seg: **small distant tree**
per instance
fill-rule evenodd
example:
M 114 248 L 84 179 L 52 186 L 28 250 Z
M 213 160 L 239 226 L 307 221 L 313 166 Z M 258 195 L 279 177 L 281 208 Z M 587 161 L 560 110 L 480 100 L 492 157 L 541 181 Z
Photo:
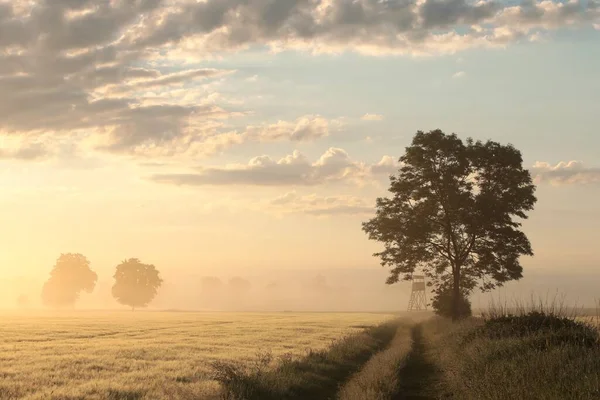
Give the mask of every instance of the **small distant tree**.
M 314 292 L 317 293 L 322 293 L 320 294 L 327 293 L 331 289 L 327 281 L 326 277 L 320 274 L 319 274 L 313 278 L 308 284 L 309 289 Z
M 477 287 L 486 292 L 509 281 L 521 278 L 523 269 L 518 258 L 523 255 L 534 255 L 529 240 L 521 228 L 521 222 L 536 203 L 535 188 L 528 170 L 524 169 L 521 154 L 515 147 L 491 141 L 482 142 L 469 139 L 464 142 L 454 134 L 446 134 L 440 130 L 426 132 L 418 131 L 401 159 L 398 174 L 390 177 L 390 197 L 377 199 L 375 217 L 362 225 L 370 239 L 384 243 L 384 250 L 376 254 L 381 260 L 381 264 L 390 268 L 389 285 L 402 279 L 409 280 L 416 269 L 421 269 L 436 289 L 435 294 L 446 292 L 438 290 L 448 283 L 452 289 L 453 320 L 460 318 L 461 293 L 467 294 Z
M 201 278 L 201 289 L 203 293 L 209 294 L 213 295 L 219 293 L 223 288 L 223 282 L 219 278 L 211 276 L 206 276 Z
M 150 302 L 154 299 L 163 282 L 158 271 L 154 265 L 141 263 L 139 259 L 135 258 L 131 258 L 124 261 L 116 267 L 116 271 L 114 276 L 115 282 L 112 289 L 113 297 L 121 304 L 129 306 L 134 310 L 137 308 L 147 307 Z
M 20 308 L 25 308 L 29 307 L 30 303 L 28 295 L 22 294 L 20 295 L 19 295 L 16 302 L 17 302 L 17 306 Z
M 454 297 L 451 283 L 440 287 L 431 304 L 435 314 L 446 317 L 452 317 L 454 312 L 453 305 Z M 466 318 L 472 315 L 471 304 L 468 295 L 464 290 L 462 290 L 459 297 L 458 318 Z
M 233 277 L 228 281 L 228 285 L 231 291 L 236 295 L 243 295 L 249 292 L 252 286 L 250 282 L 247 280 L 243 278 L 239 277 Z
M 76 253 L 61 254 L 51 272 L 50 277 L 43 287 L 42 292 L 42 300 L 45 305 L 59 308 L 61 307 L 74 306 L 82 291 L 90 293 L 94 290 L 97 280 L 97 274 L 91 270 L 89 260 L 83 255 Z

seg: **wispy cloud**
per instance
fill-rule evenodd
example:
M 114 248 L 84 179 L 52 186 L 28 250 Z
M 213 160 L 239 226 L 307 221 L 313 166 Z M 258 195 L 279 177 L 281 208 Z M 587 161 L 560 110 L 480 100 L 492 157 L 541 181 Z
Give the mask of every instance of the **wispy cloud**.
M 165 184 L 198 186 L 207 185 L 241 185 L 264 186 L 311 186 L 334 182 L 361 183 L 368 178 L 385 175 L 394 170 L 395 164 L 390 156 L 384 156 L 380 162 L 372 165 L 352 160 L 345 150 L 337 148 L 329 148 L 320 158 L 313 162 L 309 161 L 304 155 L 297 151 L 278 160 L 265 155 L 253 158 L 246 164 L 217 167 L 198 168 L 196 172 L 184 173 L 174 173 L 156 174 L 150 177 L 152 181 Z
M 15 148 L 0 148 L 0 160 L 16 160 L 27 161 L 44 159 L 51 154 L 50 150 L 42 143 L 31 143 Z
M 454 73 L 452 77 L 456 79 L 464 78 L 466 76 L 466 72 L 462 71 L 457 71 L 459 72 Z
M 366 113 L 361 118 L 361 120 L 366 121 L 380 121 L 384 119 L 384 116 L 380 114 L 376 114 Z
M 342 119 L 327 119 L 318 115 L 306 115 L 291 121 L 286 121 L 282 120 L 272 123 L 267 123 L 259 125 L 250 125 L 239 131 L 235 130 L 226 132 L 219 132 L 217 129 L 207 133 L 190 144 L 190 153 L 197 154 L 209 155 L 222 152 L 234 146 L 250 142 L 261 143 L 271 143 L 280 141 L 301 142 L 306 142 L 313 141 L 328 136 L 333 132 L 340 131 L 343 127 L 343 123 Z
M 274 212 L 282 214 L 290 214 L 294 213 L 305 214 L 316 216 L 358 215 L 369 215 L 374 213 L 374 204 L 369 204 L 364 200 L 355 196 L 329 196 L 323 197 L 316 194 L 300 195 L 295 191 L 291 191 L 275 199 L 271 200 L 269 206 Z

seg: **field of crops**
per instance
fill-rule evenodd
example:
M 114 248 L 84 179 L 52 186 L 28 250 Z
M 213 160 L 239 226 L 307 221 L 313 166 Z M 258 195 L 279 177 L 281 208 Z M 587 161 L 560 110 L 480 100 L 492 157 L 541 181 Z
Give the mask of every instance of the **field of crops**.
M 331 313 L 255 313 L 99 312 L 79 312 L 75 313 L 0 314 L 0 399 L 46 399 L 63 400 L 86 399 L 197 398 L 214 398 L 219 386 L 211 378 L 211 362 L 219 360 L 236 360 L 252 362 L 259 350 L 271 350 L 274 356 L 290 353 L 296 355 L 306 354 L 307 349 L 321 349 L 330 345 L 332 341 L 369 325 L 374 325 L 392 317 L 385 314 Z

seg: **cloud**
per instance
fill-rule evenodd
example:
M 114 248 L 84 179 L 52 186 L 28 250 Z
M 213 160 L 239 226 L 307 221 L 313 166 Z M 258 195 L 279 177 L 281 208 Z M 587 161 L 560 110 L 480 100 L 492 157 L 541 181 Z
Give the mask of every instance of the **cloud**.
M 171 155 L 189 151 L 206 132 L 212 133 L 214 126 L 209 122 L 217 119 L 231 117 L 229 113 L 220 107 L 211 105 L 201 106 L 184 106 L 163 104 L 129 108 L 118 111 L 117 121 L 110 121 L 111 113 L 106 113 L 107 120 L 104 125 L 95 125 L 104 127 L 104 134 L 101 141 L 97 142 L 96 148 L 115 153 L 124 153 L 150 156 L 163 155 Z
M 342 124 L 341 120 L 328 120 L 320 116 L 307 115 L 299 118 L 292 122 L 284 121 L 281 120 L 273 124 L 256 126 L 248 126 L 242 134 L 247 140 L 270 142 L 285 139 L 292 141 L 308 141 L 318 139 L 329 135 L 331 128 L 337 129 L 341 128 Z
M 158 88 L 163 90 L 173 85 L 181 85 L 185 83 L 189 84 L 199 79 L 216 78 L 236 72 L 232 70 L 222 70 L 211 68 L 193 69 L 171 73 L 159 74 L 161 73 L 154 74 L 148 70 L 139 69 L 138 71 L 147 71 L 148 75 L 144 76 L 142 75 L 137 79 L 125 82 L 112 90 L 108 89 L 108 92 L 112 94 L 126 92 L 154 89 Z
M 59 135 L 75 138 L 84 138 L 105 151 L 133 155 L 174 155 L 202 148 L 202 139 L 214 140 L 215 133 L 228 133 L 233 141 L 240 140 L 220 124 L 225 120 L 245 115 L 247 111 L 235 109 L 210 85 L 229 76 L 233 70 L 197 68 L 199 60 L 249 48 L 268 48 L 273 51 L 293 49 L 315 53 L 355 52 L 374 55 L 393 54 L 431 55 L 450 53 L 476 47 L 503 47 L 516 41 L 534 39 L 540 35 L 564 27 L 579 28 L 597 26 L 600 22 L 600 3 L 596 0 L 579 2 L 527 1 L 519 5 L 489 0 L 470 2 L 463 0 L 207 0 L 138 0 L 126 1 L 58 0 L 0 1 L 0 135 Z M 265 137 L 274 136 L 282 140 L 311 140 L 324 135 L 323 120 L 299 121 L 293 126 L 260 127 Z
M 193 142 L 189 143 L 188 150 L 189 154 L 204 155 L 211 155 L 216 153 L 220 153 L 234 146 L 252 142 L 259 143 L 270 143 L 282 141 L 299 142 L 306 142 L 313 141 L 328 136 L 333 132 L 339 130 L 343 127 L 343 123 L 341 119 L 333 119 L 329 120 L 317 115 L 306 115 L 291 121 L 286 121 L 280 120 L 271 124 L 251 125 L 246 126 L 243 130 L 237 131 L 238 130 L 220 132 L 216 129 L 206 132 L 203 136 L 199 137 Z
M 532 176 L 537 183 L 549 183 L 554 185 L 587 184 L 596 184 L 600 183 L 600 168 L 596 167 L 588 167 L 583 163 L 579 161 L 570 161 L 566 162 L 560 162 L 556 165 L 552 165 L 546 162 L 536 162 L 531 169 Z
M 456 79 L 462 78 L 466 76 L 466 73 L 463 71 L 458 71 L 460 72 L 456 72 L 452 77 Z
M 372 174 L 376 175 L 380 174 L 381 175 L 385 175 L 389 176 L 389 175 L 397 173 L 401 165 L 398 161 L 392 157 L 387 155 L 382 157 L 382 159 L 377 163 L 369 167 Z
M 376 114 L 366 113 L 361 118 L 361 120 L 366 121 L 380 121 L 384 119 L 384 116 L 380 114 Z
M 366 179 L 381 175 L 391 170 L 393 163 L 390 157 L 383 157 L 382 161 L 374 165 L 353 161 L 343 149 L 335 148 L 330 148 L 313 163 L 298 151 L 277 160 L 265 155 L 252 158 L 247 164 L 241 164 L 218 167 L 199 168 L 197 172 L 189 173 L 174 173 L 156 174 L 150 177 L 152 181 L 165 184 L 198 186 L 207 185 L 242 185 L 265 186 L 311 186 L 334 182 L 360 183 Z
M 270 208 L 275 212 L 281 214 L 289 214 L 296 213 L 317 216 L 352 215 L 369 215 L 374 213 L 374 204 L 367 204 L 367 202 L 360 198 L 352 196 L 335 196 L 323 197 L 316 194 L 304 195 L 297 194 L 296 191 L 292 191 L 270 201 Z
M 159 13 L 160 17 L 150 21 L 127 37 L 133 48 L 140 49 L 151 47 L 170 46 L 175 53 L 202 50 L 213 52 L 235 50 L 257 44 L 268 45 L 275 49 L 301 48 L 316 52 L 334 52 L 348 50 L 371 54 L 448 53 L 472 47 L 499 46 L 525 38 L 539 30 L 551 30 L 569 26 L 574 27 L 590 25 L 598 21 L 599 9 L 597 2 L 591 1 L 584 4 L 576 2 L 527 1 L 519 5 L 495 1 L 468 2 L 464 0 L 359 0 L 350 2 L 346 0 L 285 0 L 274 2 L 266 0 L 209 0 L 201 2 L 179 2 L 177 6 L 167 7 Z
M 30 143 L 14 148 L 0 148 L 0 160 L 15 160 L 28 161 L 44 159 L 50 155 L 51 153 L 47 147 L 41 143 Z

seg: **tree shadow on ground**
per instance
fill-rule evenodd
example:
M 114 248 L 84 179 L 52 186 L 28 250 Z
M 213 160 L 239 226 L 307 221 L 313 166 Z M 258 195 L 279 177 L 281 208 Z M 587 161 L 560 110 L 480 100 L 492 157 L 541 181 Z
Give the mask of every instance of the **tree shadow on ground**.
M 432 362 L 427 356 L 425 342 L 422 333 L 422 326 L 416 325 L 412 330 L 412 348 L 407 358 L 407 362 L 399 372 L 399 379 L 400 385 L 398 393 L 394 400 L 431 400 L 448 399 L 452 397 L 448 394 L 441 390 L 442 374 L 437 365 Z

